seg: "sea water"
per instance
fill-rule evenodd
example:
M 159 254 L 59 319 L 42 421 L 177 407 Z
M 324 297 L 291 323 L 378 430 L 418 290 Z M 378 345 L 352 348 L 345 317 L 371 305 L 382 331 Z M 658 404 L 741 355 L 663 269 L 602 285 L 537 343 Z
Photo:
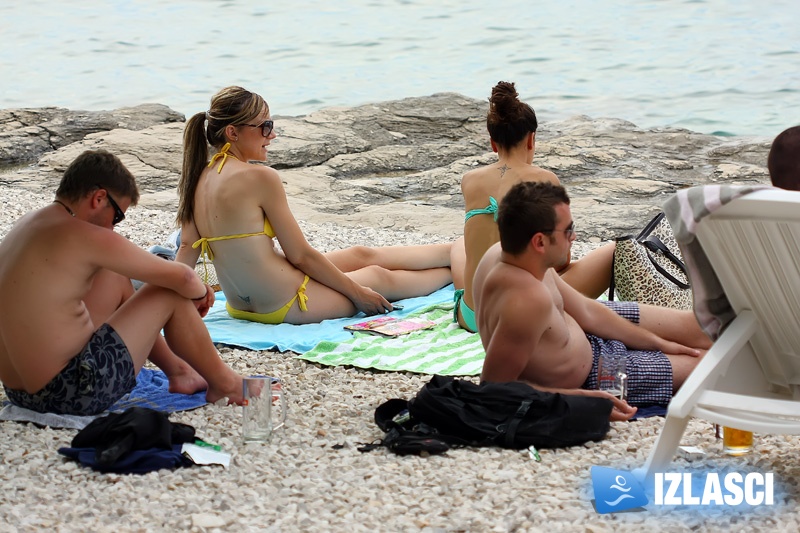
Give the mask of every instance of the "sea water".
M 274 115 L 301 115 L 329 106 L 347 106 L 450 91 L 485 100 L 498 80 L 515 81 L 522 98 L 532 104 L 543 122 L 580 114 L 627 119 L 642 127 L 676 126 L 706 133 L 771 136 L 800 121 L 800 3 L 795 0 L 734 1 L 726 0 L 666 0 L 643 2 L 624 0 L 563 0 L 559 2 L 460 0 L 295 0 L 291 2 L 236 0 L 104 0 L 78 1 L 26 0 L 0 3 L 0 73 L 2 77 L 0 108 L 55 106 L 96 111 L 156 101 L 188 115 L 205 110 L 212 94 L 226 85 L 239 84 L 265 96 Z

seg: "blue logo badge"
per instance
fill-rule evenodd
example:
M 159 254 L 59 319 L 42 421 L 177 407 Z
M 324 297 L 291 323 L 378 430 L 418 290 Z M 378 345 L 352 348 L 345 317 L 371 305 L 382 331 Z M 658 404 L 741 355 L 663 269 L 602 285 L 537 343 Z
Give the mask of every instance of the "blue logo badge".
M 596 512 L 603 514 L 621 511 L 644 506 L 649 503 L 643 487 L 631 472 L 598 466 L 592 466 L 591 471 L 592 483 L 594 491 Z

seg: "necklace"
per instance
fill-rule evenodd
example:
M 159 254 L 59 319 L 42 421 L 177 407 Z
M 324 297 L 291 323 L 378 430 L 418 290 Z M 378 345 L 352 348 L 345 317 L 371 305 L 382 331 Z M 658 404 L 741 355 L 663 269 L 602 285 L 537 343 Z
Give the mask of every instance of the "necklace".
M 76 216 L 74 212 L 71 209 L 71 208 L 61 201 L 57 199 L 53 201 L 53 203 L 57 203 L 63 206 L 72 217 L 74 217 Z

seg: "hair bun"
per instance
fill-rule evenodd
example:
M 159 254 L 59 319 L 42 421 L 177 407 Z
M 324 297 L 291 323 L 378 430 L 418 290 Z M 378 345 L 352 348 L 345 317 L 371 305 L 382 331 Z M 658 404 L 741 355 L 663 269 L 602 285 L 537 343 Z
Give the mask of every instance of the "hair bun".
M 515 84 L 511 82 L 500 81 L 492 90 L 490 100 L 490 115 L 495 115 L 495 119 L 502 121 L 506 120 L 511 116 L 516 116 L 519 112 L 519 106 L 523 104 L 518 99 L 518 94 L 515 88 Z

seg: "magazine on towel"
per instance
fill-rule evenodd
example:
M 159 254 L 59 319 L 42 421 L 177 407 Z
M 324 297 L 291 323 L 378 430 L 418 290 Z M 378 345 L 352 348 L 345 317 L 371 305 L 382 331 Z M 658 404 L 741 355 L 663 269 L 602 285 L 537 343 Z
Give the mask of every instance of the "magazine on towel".
M 407 318 L 405 319 L 385 316 L 349 325 L 343 328 L 350 331 L 359 331 L 391 337 L 395 337 L 417 331 L 431 328 L 435 326 L 435 322 L 419 318 Z

